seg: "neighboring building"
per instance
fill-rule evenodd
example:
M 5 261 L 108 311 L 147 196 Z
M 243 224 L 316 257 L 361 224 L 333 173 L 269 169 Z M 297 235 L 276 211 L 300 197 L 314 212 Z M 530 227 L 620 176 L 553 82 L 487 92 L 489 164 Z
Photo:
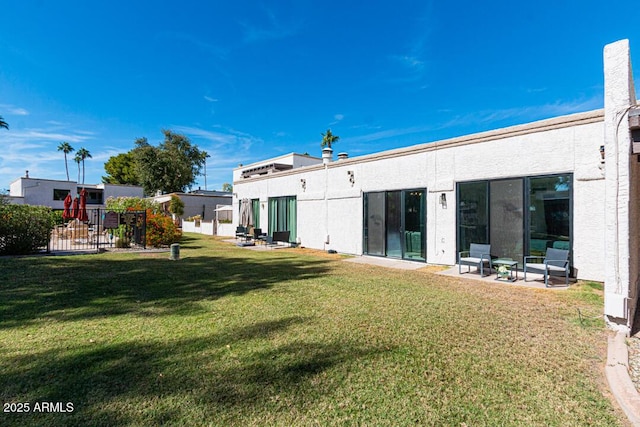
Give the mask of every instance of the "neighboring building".
M 468 249 L 471 242 L 490 243 L 494 254 L 522 261 L 524 255 L 544 254 L 548 247 L 569 248 L 573 275 L 578 278 L 605 282 L 605 314 L 610 324 L 629 330 L 636 310 L 640 280 L 640 160 L 640 122 L 640 110 L 636 104 L 627 39 L 605 47 L 605 109 L 569 115 L 517 126 L 353 158 L 339 157 L 339 161 L 330 161 L 330 152 L 324 160 L 294 154 L 236 168 L 234 172 L 234 212 L 239 212 L 240 200 L 251 199 L 256 226 L 268 232 L 288 230 L 292 239 L 307 247 L 449 265 L 457 263 L 457 252 Z M 292 160 L 301 157 L 309 158 L 304 165 Z
M 28 177 L 28 170 L 26 176 L 19 178 L 10 184 L 9 199 L 11 203 L 46 206 L 56 210 L 64 210 L 64 199 L 70 192 L 73 197 L 77 197 L 83 187 L 87 192 L 87 208 L 103 208 L 107 199 L 111 197 L 144 197 L 143 188 L 138 186 L 107 184 L 79 184 L 74 181 L 39 179 Z
M 55 210 L 64 210 L 64 198 L 70 193 L 74 197 L 78 196 L 83 187 L 87 192 L 87 208 L 104 208 L 108 197 L 145 197 L 142 186 L 107 184 L 87 184 L 81 185 L 74 181 L 41 179 L 28 177 L 28 170 L 26 176 L 19 178 L 10 184 L 9 201 L 14 204 L 22 204 L 48 206 Z M 211 220 L 215 218 L 215 208 L 224 205 L 232 205 L 232 192 L 196 190 L 188 193 L 177 193 L 165 194 L 151 197 L 162 205 L 168 213 L 168 205 L 172 194 L 176 195 L 181 198 L 185 205 L 185 212 L 182 218 L 200 215 L 203 220 Z
M 322 159 L 304 154 L 289 153 L 285 155 L 252 164 L 245 167 L 241 164 L 239 166 L 237 170 L 239 175 L 234 174 L 234 179 L 239 178 L 244 179 L 259 176 L 269 175 L 275 173 L 294 169 L 305 166 L 316 165 L 322 163 Z
M 216 214 L 215 209 L 223 205 L 232 205 L 232 192 L 196 190 L 188 193 L 173 193 L 158 195 L 151 198 L 162 205 L 165 212 L 169 212 L 169 205 L 172 194 L 178 197 L 184 202 L 184 214 L 179 217 L 183 219 L 200 215 L 202 221 L 210 221 L 216 218 Z

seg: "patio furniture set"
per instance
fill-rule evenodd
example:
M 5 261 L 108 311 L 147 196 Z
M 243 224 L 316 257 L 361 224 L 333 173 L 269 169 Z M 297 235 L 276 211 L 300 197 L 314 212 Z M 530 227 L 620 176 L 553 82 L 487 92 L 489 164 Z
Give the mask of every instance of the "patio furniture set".
M 492 270 L 495 270 L 496 276 L 495 280 L 513 282 L 518 281 L 518 261 L 508 258 L 502 258 L 491 255 L 491 245 L 471 243 L 469 250 L 460 252 L 458 258 L 459 274 L 462 274 L 462 266 L 465 265 L 469 268 L 467 272 L 471 272 L 471 267 L 476 267 L 482 277 L 487 276 L 492 274 Z M 534 273 L 543 275 L 545 287 L 549 287 L 549 280 L 550 276 L 564 276 L 565 285 L 569 286 L 569 276 L 570 270 L 569 259 L 569 250 L 565 249 L 547 248 L 545 256 L 524 256 L 523 263 L 524 281 L 527 282 L 527 273 Z
M 270 247 L 276 246 L 281 243 L 291 246 L 290 237 L 290 231 L 279 231 L 273 232 L 271 236 L 262 232 L 262 229 L 258 228 L 249 229 L 249 227 L 242 226 L 238 226 L 235 235 L 238 241 L 237 246 L 253 246 L 257 243 Z

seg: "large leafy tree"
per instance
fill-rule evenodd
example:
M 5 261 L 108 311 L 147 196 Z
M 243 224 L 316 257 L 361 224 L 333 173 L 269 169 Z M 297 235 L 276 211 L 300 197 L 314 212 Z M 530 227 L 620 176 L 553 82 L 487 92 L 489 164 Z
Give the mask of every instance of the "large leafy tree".
M 205 163 L 207 152 L 198 149 L 197 145 L 192 144 L 186 136 L 175 133 L 170 130 L 163 130 L 164 141 L 156 147 L 149 144 L 147 138 L 140 138 L 135 141 L 135 147 L 132 151 L 141 183 L 146 194 L 153 194 L 159 191 L 164 193 L 177 192 L 183 192 L 194 184 Z
M 82 184 L 86 183 L 85 182 L 85 159 L 90 158 L 92 158 L 92 156 L 88 150 L 84 148 L 80 148 L 76 153 L 76 157 L 79 157 L 82 164 Z
M 131 151 L 110 157 L 104 166 L 107 176 L 103 177 L 102 178 L 103 183 L 114 184 L 137 185 L 141 184 L 135 159 L 132 151 Z
M 327 129 L 326 133 L 321 133 L 321 134 L 323 138 L 321 143 L 321 147 L 323 148 L 327 147 L 328 148 L 332 148 L 332 144 L 336 143 L 340 138 L 339 136 L 335 135 L 332 134 L 331 129 Z
M 8 130 L 9 128 L 9 126 L 7 122 L 0 116 L 0 128 L 4 128 Z
M 58 151 L 62 151 L 64 154 L 65 165 L 67 180 L 68 181 L 70 180 L 69 177 L 68 162 L 67 155 L 74 151 L 74 148 L 67 142 L 62 142 L 58 147 Z

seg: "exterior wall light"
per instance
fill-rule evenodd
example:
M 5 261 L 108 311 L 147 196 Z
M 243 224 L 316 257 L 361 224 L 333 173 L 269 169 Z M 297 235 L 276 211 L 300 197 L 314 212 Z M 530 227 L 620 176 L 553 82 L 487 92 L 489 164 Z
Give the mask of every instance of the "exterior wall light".
M 447 205 L 446 193 L 441 193 L 439 200 L 440 204 L 443 209 L 446 209 Z
M 303 191 L 306 191 L 306 179 L 300 179 L 301 187 Z
M 604 163 L 605 159 L 605 146 L 603 145 L 601 145 L 599 149 L 599 150 L 601 157 L 601 163 Z
M 349 177 L 349 181 L 353 187 L 355 180 L 354 171 L 347 171 L 348 177 Z

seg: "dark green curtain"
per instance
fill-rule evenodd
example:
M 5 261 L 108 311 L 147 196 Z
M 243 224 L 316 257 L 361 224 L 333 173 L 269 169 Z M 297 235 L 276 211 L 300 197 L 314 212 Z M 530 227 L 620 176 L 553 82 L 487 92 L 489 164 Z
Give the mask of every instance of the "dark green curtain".
M 284 196 L 286 197 L 269 198 L 269 205 L 268 232 L 271 236 L 276 231 L 290 231 L 290 241 L 295 241 L 297 238 L 297 201 L 295 196 Z
M 252 199 L 252 207 L 254 223 L 254 227 L 257 228 L 261 228 L 260 215 L 260 203 L 259 199 Z

